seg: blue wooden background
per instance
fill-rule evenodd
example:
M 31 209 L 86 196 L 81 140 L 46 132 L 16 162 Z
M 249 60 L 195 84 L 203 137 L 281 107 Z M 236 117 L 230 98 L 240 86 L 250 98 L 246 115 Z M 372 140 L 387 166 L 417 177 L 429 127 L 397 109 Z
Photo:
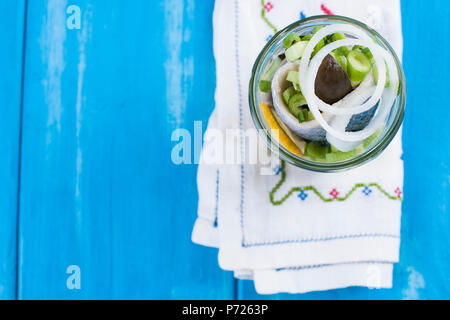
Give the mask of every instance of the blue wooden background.
M 197 209 L 196 166 L 174 166 L 170 160 L 171 132 L 178 127 L 192 129 L 194 120 L 207 121 L 214 104 L 215 73 L 212 46 L 212 22 L 213 0 L 47 0 L 1 0 L 0 5 L 0 31 L 2 43 L 0 56 L 0 299 L 154 298 L 181 299 L 323 298 L 426 299 L 450 298 L 450 216 L 448 211 L 450 194 L 449 93 L 450 10 L 446 1 L 402 0 L 403 27 L 405 44 L 404 65 L 408 87 L 408 106 L 404 124 L 405 198 L 403 208 L 401 261 L 395 268 L 394 288 L 390 290 L 374 290 L 354 288 L 301 295 L 257 296 L 250 282 L 233 280 L 232 274 L 219 270 L 216 250 L 193 245 L 190 236 Z M 82 10 L 81 30 L 66 29 L 66 7 L 77 4 Z M 81 267 L 81 290 L 68 290 L 66 269 L 70 264 Z

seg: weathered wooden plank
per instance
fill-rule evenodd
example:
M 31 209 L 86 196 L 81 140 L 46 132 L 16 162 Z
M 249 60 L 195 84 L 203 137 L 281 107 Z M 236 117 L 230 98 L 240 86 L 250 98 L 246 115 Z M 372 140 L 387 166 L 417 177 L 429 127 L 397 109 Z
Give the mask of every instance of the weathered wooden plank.
M 450 185 L 450 147 L 448 143 L 450 136 L 447 123 L 450 118 L 450 111 L 446 97 L 449 88 L 447 74 L 450 69 L 450 61 L 446 52 L 450 49 L 450 39 L 440 36 L 442 30 L 450 30 L 450 22 L 448 18 L 450 9 L 446 1 L 422 2 L 418 0 L 410 1 L 403 0 L 402 4 L 403 26 L 405 51 L 403 63 L 408 85 L 408 101 L 404 127 L 405 198 L 403 206 L 402 229 L 401 262 L 397 269 L 396 297 L 416 299 L 442 299 L 449 296 L 450 292 L 448 285 L 450 278 L 447 271 L 450 267 L 450 257 L 449 253 L 450 239 L 448 232 L 450 225 L 449 213 Z M 417 41 L 417 37 L 425 39 L 426 46 L 421 46 Z M 418 56 L 431 58 L 419 63 Z M 431 44 L 438 44 L 434 49 Z
M 29 6 L 24 114 L 20 235 L 21 248 L 19 298 L 233 298 L 233 281 L 230 275 L 219 270 L 216 261 L 216 251 L 191 244 L 190 235 L 197 209 L 196 166 L 177 167 L 171 163 L 171 132 L 178 127 L 192 129 L 194 119 L 206 121 L 213 107 L 215 79 L 212 51 L 212 17 L 213 1 L 121 1 L 78 0 L 74 2 L 81 10 L 81 30 L 65 28 L 67 1 L 48 0 L 48 2 L 30 1 Z M 71 265 L 79 266 L 81 273 L 81 289 L 68 290 L 66 269 Z
M 450 267 L 449 251 L 450 241 L 448 234 L 450 221 L 448 209 L 450 196 L 450 176 L 449 161 L 450 157 L 448 121 L 450 114 L 446 97 L 448 90 L 448 72 L 450 68 L 450 61 L 447 56 L 450 48 L 450 38 L 442 36 L 442 30 L 450 30 L 450 22 L 448 18 L 450 10 L 447 4 L 443 1 L 426 2 L 417 0 L 405 0 L 401 2 L 403 23 L 404 47 L 403 63 L 406 76 L 408 93 L 407 110 L 404 122 L 403 140 L 405 172 L 405 176 L 400 263 L 394 267 L 394 284 L 392 290 L 372 290 L 360 288 L 353 288 L 300 295 L 277 295 L 264 297 L 272 299 L 288 298 L 294 299 L 441 299 L 450 295 L 448 271 Z M 238 297 L 245 299 L 261 298 L 255 293 L 252 283 L 240 281 L 238 291 Z
M 21 95 L 22 81 L 22 65 L 24 30 L 25 2 L 17 0 L 0 1 L 0 31 L 2 42 L 0 53 L 0 69 L 2 73 L 0 80 L 0 108 L 1 112 L 0 121 L 0 228 L 0 299 L 14 299 L 16 294 L 16 254 L 17 232 L 17 204 L 19 164 Z

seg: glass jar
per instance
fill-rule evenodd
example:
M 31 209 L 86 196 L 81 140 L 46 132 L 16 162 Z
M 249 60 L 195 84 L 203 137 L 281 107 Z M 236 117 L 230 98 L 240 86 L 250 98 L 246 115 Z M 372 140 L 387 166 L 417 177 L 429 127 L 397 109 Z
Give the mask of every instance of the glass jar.
M 402 124 L 406 99 L 406 95 L 405 78 L 401 64 L 395 52 L 386 40 L 377 32 L 361 22 L 346 17 L 336 16 L 314 16 L 293 23 L 277 33 L 265 46 L 259 55 L 253 67 L 249 90 L 249 102 L 251 114 L 255 125 L 263 139 L 269 148 L 282 159 L 298 167 L 305 169 L 322 172 L 332 172 L 348 170 L 361 165 L 375 158 L 387 147 L 394 137 Z M 398 94 L 385 123 L 384 126 L 370 146 L 366 146 L 364 151 L 352 158 L 337 162 L 332 162 L 314 161 L 305 157 L 298 156 L 290 151 L 276 139 L 271 136 L 271 129 L 267 121 L 261 108 L 262 99 L 259 90 L 259 84 L 263 77 L 265 71 L 274 58 L 284 52 L 283 40 L 292 32 L 302 35 L 311 34 L 314 28 L 318 26 L 324 26 L 338 23 L 344 23 L 353 25 L 362 30 L 374 40 L 378 44 L 389 52 L 392 56 L 395 62 L 399 78 L 399 87 Z

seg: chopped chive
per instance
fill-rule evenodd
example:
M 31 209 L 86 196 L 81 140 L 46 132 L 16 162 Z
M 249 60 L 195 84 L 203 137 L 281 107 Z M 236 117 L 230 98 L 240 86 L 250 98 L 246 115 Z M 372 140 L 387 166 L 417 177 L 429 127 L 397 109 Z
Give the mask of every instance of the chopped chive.
M 331 35 L 331 39 L 332 41 L 336 41 L 346 39 L 346 37 L 344 33 L 340 32 L 336 33 L 335 33 Z
M 341 151 L 332 145 L 330 145 L 330 150 L 332 153 L 335 152 L 339 152 Z
M 325 38 L 321 40 L 315 47 L 312 54 L 312 57 L 314 57 L 316 53 L 320 51 L 320 49 L 321 49 L 326 45 L 325 40 Z
M 297 71 L 289 71 L 287 76 L 286 80 L 292 83 L 298 83 L 299 81 L 299 72 Z
M 369 48 L 365 48 L 361 51 L 371 60 L 373 59 L 373 55 L 370 50 Z
M 307 113 L 307 117 L 308 121 L 316 120 L 315 119 L 315 118 L 312 112 L 308 110 Z
M 344 152 L 338 151 L 336 152 L 328 153 L 325 155 L 326 159 L 326 161 L 331 162 L 337 162 L 345 160 L 352 158 L 356 156 L 356 154 L 355 150 L 350 150 L 352 151 Z
M 285 54 L 288 61 L 292 62 L 301 58 L 306 47 L 308 43 L 307 41 L 299 41 L 294 44 L 287 49 L 286 48 Z
M 298 119 L 300 124 L 301 123 L 307 120 L 305 118 L 304 115 L 304 114 L 301 110 L 298 114 Z
M 300 93 L 296 93 L 296 94 L 292 96 L 289 100 L 288 107 L 290 111 L 294 116 L 298 118 L 299 115 L 298 114 L 302 112 L 302 111 L 301 107 L 307 104 L 306 100 L 302 94 Z
M 301 93 L 301 91 L 300 84 L 295 82 L 293 84 L 294 89 L 298 92 Z
M 305 152 L 307 156 L 316 158 L 317 159 L 323 159 L 323 161 L 326 157 L 326 155 L 329 151 L 329 146 L 316 141 L 312 141 L 307 144 Z
M 340 47 L 334 50 L 336 52 L 344 56 L 347 56 L 350 51 L 351 50 L 347 47 L 345 46 L 341 46 L 343 47 Z
M 313 28 L 313 32 L 312 33 L 314 34 L 318 32 L 319 30 L 323 28 L 323 26 L 317 26 Z
M 339 54 L 339 52 L 335 50 L 334 51 L 330 53 L 333 58 L 338 62 L 344 71 L 345 72 L 347 73 L 347 58 L 343 55 Z
M 372 67 L 371 63 L 368 57 L 360 51 L 352 49 L 347 56 L 348 68 L 348 74 L 351 81 L 362 81 L 365 77 L 370 71 Z
M 297 93 L 293 86 L 290 87 L 284 91 L 282 95 L 283 97 L 284 102 L 285 102 L 287 106 L 290 98 Z
M 271 82 L 267 80 L 261 80 L 259 84 L 259 87 L 261 91 L 267 93 L 271 91 Z
M 299 73 L 296 71 L 289 71 L 287 76 L 286 80 L 292 83 L 295 90 L 301 93 L 301 90 L 299 82 Z
M 358 45 L 355 45 L 353 48 L 353 50 L 358 51 L 364 54 L 371 60 L 373 59 L 373 56 L 369 48 L 362 46 Z
M 296 33 L 291 33 L 284 39 L 283 44 L 286 49 L 287 49 L 293 45 L 295 43 L 301 41 L 301 40 L 300 36 Z
M 302 41 L 308 41 L 314 36 L 311 34 L 307 34 L 309 35 L 302 36 Z
M 356 81 L 350 80 L 352 88 L 354 89 L 360 85 L 362 81 Z
M 276 57 L 273 61 L 269 68 L 267 69 L 265 74 L 265 78 L 270 79 L 271 79 L 274 74 L 280 65 L 282 61 L 279 57 Z
M 346 39 L 346 37 L 344 33 L 340 32 L 332 34 L 328 38 L 328 43 L 332 43 L 332 42 L 341 40 Z M 347 55 L 349 51 L 348 47 L 346 47 L 344 46 L 334 50 L 333 52 L 335 52 L 345 56 Z
M 305 109 L 302 110 L 303 116 L 307 122 L 308 120 L 309 122 L 308 118 L 308 112 L 309 110 L 305 108 Z

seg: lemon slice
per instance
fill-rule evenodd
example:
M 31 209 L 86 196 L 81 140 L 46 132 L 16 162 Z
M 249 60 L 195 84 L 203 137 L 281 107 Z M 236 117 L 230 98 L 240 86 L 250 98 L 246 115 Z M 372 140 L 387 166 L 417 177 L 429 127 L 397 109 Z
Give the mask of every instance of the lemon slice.
M 287 150 L 296 155 L 302 157 L 304 156 L 297 145 L 292 141 L 283 129 L 282 129 L 274 116 L 270 107 L 264 103 L 261 103 L 261 108 L 265 117 L 265 118 L 269 125 L 271 129 L 278 130 L 279 133 L 277 139 Z

